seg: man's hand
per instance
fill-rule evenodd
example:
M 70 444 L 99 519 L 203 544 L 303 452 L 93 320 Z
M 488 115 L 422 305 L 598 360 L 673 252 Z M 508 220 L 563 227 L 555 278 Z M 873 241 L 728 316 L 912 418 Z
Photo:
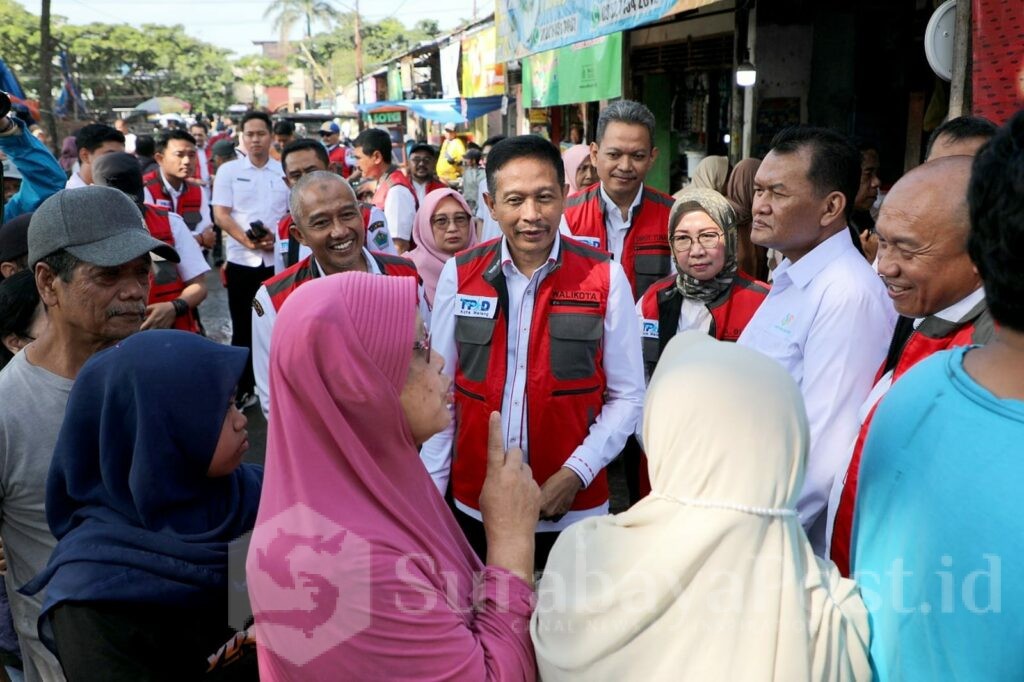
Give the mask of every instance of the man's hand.
M 254 243 L 254 248 L 267 252 L 273 252 L 275 247 L 275 242 L 273 234 L 271 234 L 266 237 Z
M 215 233 L 212 227 L 210 227 L 205 229 L 202 233 L 195 235 L 195 239 L 201 248 L 210 249 L 215 245 L 216 239 Z
M 540 518 L 546 520 L 557 521 L 569 510 L 577 494 L 582 487 L 582 483 L 578 476 L 570 469 L 564 467 L 546 480 L 541 489 L 541 499 Z
M 170 302 L 162 302 L 146 306 L 146 316 L 141 326 L 141 330 L 154 329 L 167 329 L 172 327 L 177 317 L 174 305 Z
M 5 575 L 7 571 L 7 566 L 5 550 L 2 539 L 0 539 L 0 575 Z

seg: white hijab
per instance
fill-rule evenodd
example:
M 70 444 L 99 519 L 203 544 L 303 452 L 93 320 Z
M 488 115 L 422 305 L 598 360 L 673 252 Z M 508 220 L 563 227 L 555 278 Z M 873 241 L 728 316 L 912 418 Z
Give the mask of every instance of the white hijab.
M 564 531 L 554 547 L 538 589 L 538 605 L 530 626 L 542 680 L 662 680 L 818 682 L 828 680 L 870 680 L 867 614 L 854 582 L 840 578 L 832 562 L 816 559 L 793 510 L 802 484 L 809 433 L 799 388 L 779 365 L 754 351 L 691 331 L 676 336 L 667 346 L 648 389 L 643 424 L 653 493 L 623 514 L 581 520 Z

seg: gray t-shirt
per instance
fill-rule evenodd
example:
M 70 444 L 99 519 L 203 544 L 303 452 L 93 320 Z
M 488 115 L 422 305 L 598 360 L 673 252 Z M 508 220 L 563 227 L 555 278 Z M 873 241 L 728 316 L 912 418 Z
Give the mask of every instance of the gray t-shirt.
M 0 535 L 4 543 L 8 568 L 5 580 L 15 627 L 19 638 L 26 680 L 64 680 L 59 663 L 38 638 L 37 623 L 44 593 L 26 597 L 16 591 L 45 567 L 56 544 L 45 516 L 45 493 L 48 471 L 73 382 L 29 363 L 22 351 L 0 373 Z

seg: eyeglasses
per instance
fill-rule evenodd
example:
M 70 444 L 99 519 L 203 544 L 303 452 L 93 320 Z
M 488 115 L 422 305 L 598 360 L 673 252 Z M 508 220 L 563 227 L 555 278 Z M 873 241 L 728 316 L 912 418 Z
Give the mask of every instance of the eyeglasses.
M 456 227 L 463 228 L 469 225 L 470 219 L 469 214 L 463 212 L 457 213 L 450 217 L 449 215 L 439 215 L 433 216 L 430 220 L 431 226 L 438 229 L 446 230 L 453 221 Z
M 424 352 L 425 361 L 429 364 L 431 357 L 431 339 L 429 331 L 425 335 L 424 339 L 415 341 L 413 347 L 414 351 L 420 351 Z
M 415 165 L 430 164 L 433 159 L 429 156 L 410 156 L 410 162 Z
M 720 232 L 710 232 L 704 232 L 699 234 L 696 241 L 705 249 L 711 249 L 717 247 L 723 236 Z M 691 250 L 694 240 L 688 235 L 679 235 L 672 238 L 673 247 L 676 251 L 687 252 Z

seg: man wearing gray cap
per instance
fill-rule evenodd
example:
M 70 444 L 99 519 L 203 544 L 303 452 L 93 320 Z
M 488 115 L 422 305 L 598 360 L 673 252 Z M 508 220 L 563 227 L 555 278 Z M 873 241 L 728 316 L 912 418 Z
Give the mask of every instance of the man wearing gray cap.
M 48 527 L 45 511 L 45 486 L 51 457 L 63 419 L 68 396 L 78 372 L 90 356 L 138 331 L 144 319 L 150 284 L 151 252 L 171 261 L 179 261 L 176 250 L 151 236 L 136 205 L 118 189 L 91 186 L 59 192 L 45 201 L 31 217 L 28 234 L 28 259 L 49 318 L 49 328 L 12 360 L 0 374 L 0 499 L 0 535 L 4 542 L 8 567 L 5 577 L 13 617 L 20 644 L 26 680 L 63 680 L 60 664 L 38 638 L 37 622 L 44 594 L 23 596 L 16 591 L 44 568 L 56 543 Z

